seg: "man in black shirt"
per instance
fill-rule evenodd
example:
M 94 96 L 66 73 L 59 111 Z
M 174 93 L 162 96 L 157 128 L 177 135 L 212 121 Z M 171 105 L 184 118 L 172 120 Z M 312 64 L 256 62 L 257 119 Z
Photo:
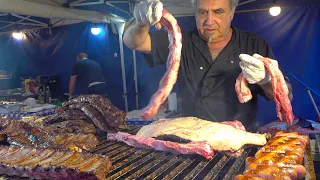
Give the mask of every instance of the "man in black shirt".
M 69 86 L 69 90 L 70 98 L 74 95 L 76 82 L 78 82 L 82 91 L 86 92 L 88 94 L 99 94 L 103 95 L 106 94 L 106 89 L 105 78 L 104 78 L 102 70 L 100 66 L 97 62 L 88 59 L 88 55 L 84 53 L 80 53 L 77 57 L 77 61 L 76 63 L 73 67 L 72 74 L 70 78 Z
M 217 122 L 231 120 L 238 120 L 242 122 L 247 129 L 255 129 L 258 104 L 258 94 L 268 99 L 273 99 L 273 93 L 269 75 L 266 70 L 262 62 L 257 59 L 260 55 L 271 59 L 275 59 L 271 49 L 265 40 L 254 33 L 248 33 L 231 26 L 231 22 L 237 5 L 239 0 L 192 0 L 195 7 L 195 14 L 197 30 L 192 32 L 182 32 L 182 46 L 181 63 L 179 71 L 179 78 L 182 92 L 182 116 L 194 116 L 203 119 Z M 145 0 L 135 6 L 134 14 L 135 18 L 127 27 L 124 36 L 124 42 L 130 48 L 145 53 L 145 59 L 147 64 L 151 67 L 160 64 L 165 64 L 167 60 L 169 49 L 169 43 L 166 31 L 149 32 L 149 27 L 155 24 L 159 27 L 158 23 L 162 15 L 162 3 L 158 0 Z M 253 97 L 249 102 L 243 104 L 239 102 L 235 89 L 235 83 L 237 78 L 242 71 L 248 81 Z M 273 60 L 272 62 L 277 65 L 277 61 Z

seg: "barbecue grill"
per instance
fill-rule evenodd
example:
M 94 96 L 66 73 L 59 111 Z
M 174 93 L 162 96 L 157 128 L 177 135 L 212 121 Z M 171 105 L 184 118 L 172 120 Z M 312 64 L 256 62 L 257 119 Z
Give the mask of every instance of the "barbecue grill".
M 233 158 L 217 153 L 215 155 L 211 160 L 205 160 L 203 157 L 187 155 L 174 155 L 170 153 L 144 149 L 139 149 L 128 146 L 121 142 L 109 142 L 106 140 L 102 140 L 100 145 L 99 145 L 91 152 L 104 154 L 110 157 L 114 167 L 107 176 L 107 179 L 180 179 L 188 180 L 186 179 L 225 180 L 234 179 L 235 176 L 244 172 L 245 160 L 247 156 L 253 156 L 257 152 L 257 148 L 247 148 L 241 156 L 237 158 Z M 306 180 L 316 180 L 310 145 L 308 146 L 304 156 L 304 165 L 307 170 Z M 140 127 L 134 127 L 131 133 L 134 134 L 138 131 Z M 320 135 L 316 136 L 318 146 L 320 146 Z
M 249 156 L 253 156 L 257 152 L 257 148 L 247 148 L 239 158 L 231 158 L 217 152 L 211 160 L 206 160 L 202 157 L 195 155 L 176 155 L 169 153 L 131 147 L 121 142 L 113 142 L 107 141 L 104 137 L 100 141 L 101 143 L 96 148 L 92 150 L 92 153 L 97 153 L 104 154 L 110 157 L 114 168 L 107 174 L 107 179 L 113 180 L 138 179 L 136 180 L 145 179 L 157 179 L 194 180 L 202 179 L 207 180 L 232 180 L 238 174 L 242 174 L 245 169 L 245 159 Z M 306 150 L 304 157 L 304 165 L 307 171 L 307 174 L 304 180 L 316 180 L 315 172 L 310 145 L 309 145 Z M 8 179 L 12 180 L 19 179 L 26 179 L 28 178 L 0 176 L 0 179 Z M 316 135 L 315 134 L 316 144 L 320 152 L 320 134 Z M 135 134 L 141 127 L 134 127 L 130 133 Z

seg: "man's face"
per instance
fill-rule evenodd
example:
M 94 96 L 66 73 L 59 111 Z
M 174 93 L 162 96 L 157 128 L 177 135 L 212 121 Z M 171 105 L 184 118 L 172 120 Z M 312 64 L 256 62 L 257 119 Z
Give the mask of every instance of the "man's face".
M 234 10 L 231 10 L 230 7 L 229 0 L 197 0 L 196 13 L 195 11 L 196 22 L 198 30 L 199 33 L 202 38 L 208 42 L 218 42 L 224 39 L 224 38 L 227 34 L 229 31 L 231 26 L 231 22 L 233 18 L 234 12 Z

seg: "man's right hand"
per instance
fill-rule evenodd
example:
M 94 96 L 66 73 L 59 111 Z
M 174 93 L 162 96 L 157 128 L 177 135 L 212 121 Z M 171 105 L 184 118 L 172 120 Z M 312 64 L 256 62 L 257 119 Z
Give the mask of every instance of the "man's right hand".
M 154 25 L 159 22 L 162 16 L 163 4 L 158 0 L 143 0 L 135 6 L 134 11 L 134 16 L 138 23 L 141 25 L 151 26 Z M 158 23 L 157 26 L 159 25 Z

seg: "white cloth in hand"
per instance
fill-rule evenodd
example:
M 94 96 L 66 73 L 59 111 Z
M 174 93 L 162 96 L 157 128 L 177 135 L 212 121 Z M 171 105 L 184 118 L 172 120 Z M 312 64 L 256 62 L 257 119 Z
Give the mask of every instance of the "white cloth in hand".
M 163 4 L 158 0 L 143 0 L 135 6 L 134 11 L 134 16 L 137 21 L 140 25 L 147 25 L 151 26 L 159 22 L 162 16 Z
M 250 84 L 256 84 L 263 85 L 267 83 L 271 80 L 271 78 L 265 67 L 263 62 L 257 58 L 263 58 L 261 55 L 257 54 L 255 54 L 252 56 L 245 54 L 240 54 L 240 56 L 239 56 L 241 61 L 239 64 L 242 70 L 242 72 L 244 76 Z M 273 65 L 278 68 L 278 63 L 276 60 L 272 60 L 270 59 Z

